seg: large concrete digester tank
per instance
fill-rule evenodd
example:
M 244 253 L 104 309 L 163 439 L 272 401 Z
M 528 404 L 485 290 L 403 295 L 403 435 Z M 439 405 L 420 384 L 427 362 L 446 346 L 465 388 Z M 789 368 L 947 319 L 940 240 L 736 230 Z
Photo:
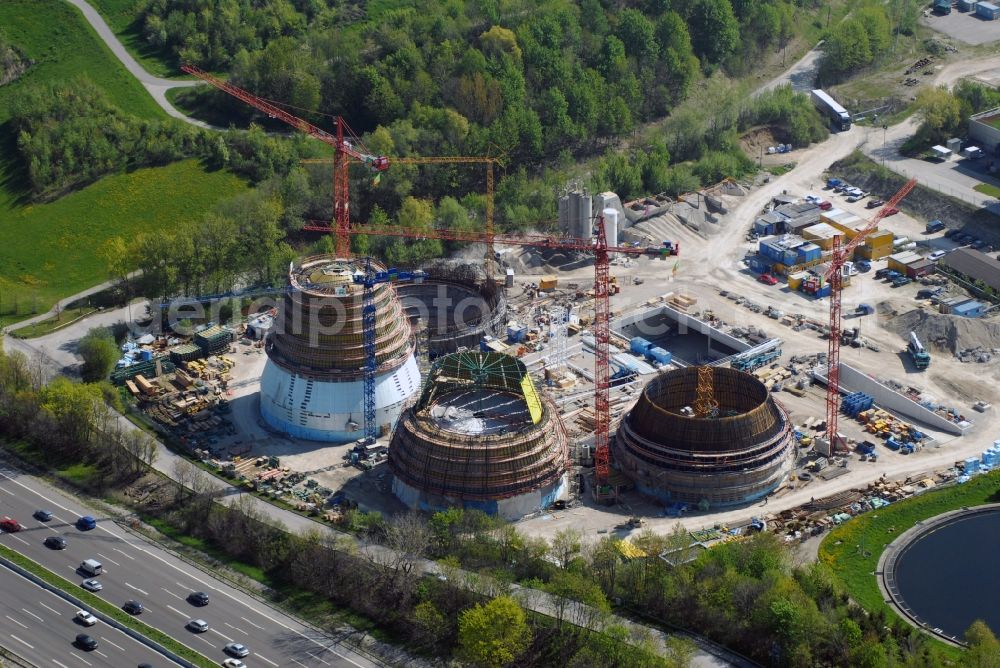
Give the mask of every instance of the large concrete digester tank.
M 393 493 L 409 507 L 424 510 L 438 510 L 454 506 L 480 509 L 512 520 L 550 505 L 566 493 L 566 474 L 568 463 L 568 441 L 554 406 L 537 392 L 522 361 L 500 353 L 464 352 L 444 356 L 435 361 L 418 401 L 402 415 L 389 447 L 389 464 L 394 476 Z
M 787 413 L 755 377 L 729 368 L 711 367 L 711 386 L 716 406 L 710 415 L 698 417 L 692 407 L 696 406 L 699 375 L 698 367 L 689 367 L 662 373 L 647 384 L 636 404 L 621 422 L 614 443 L 614 460 L 626 475 L 633 479 L 640 491 L 664 501 L 723 507 L 751 502 L 774 490 L 788 474 L 793 451 L 791 426 Z
M 278 321 L 267 340 L 266 349 L 268 360 L 261 378 L 260 407 L 262 417 L 271 426 L 292 436 L 318 441 L 349 442 L 362 437 L 364 425 L 364 351 L 362 315 L 363 287 L 353 282 L 353 275 L 363 271 L 362 262 L 315 255 L 289 270 L 289 288 L 285 293 Z M 420 389 L 420 374 L 413 354 L 414 342 L 407 320 L 392 284 L 384 283 L 373 288 L 376 310 L 376 422 L 381 433 L 389 433 L 396 421 L 406 400 Z M 375 271 L 384 268 L 373 263 Z

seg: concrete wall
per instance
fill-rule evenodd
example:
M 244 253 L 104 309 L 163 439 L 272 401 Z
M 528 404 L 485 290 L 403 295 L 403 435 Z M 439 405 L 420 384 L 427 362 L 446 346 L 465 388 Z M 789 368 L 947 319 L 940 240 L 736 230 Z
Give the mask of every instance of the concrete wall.
M 676 322 L 679 330 L 683 331 L 698 333 L 706 337 L 709 343 L 708 350 L 711 354 L 719 356 L 728 356 L 728 352 L 712 345 L 715 341 L 739 352 L 743 352 L 751 348 L 751 344 L 738 339 L 688 314 L 684 313 L 666 305 L 663 305 L 622 317 L 611 322 L 612 330 L 623 333 L 627 329 L 644 320 L 656 317 L 661 315 L 672 321 Z M 637 335 L 645 336 L 641 331 Z
M 445 510 L 451 507 L 460 507 L 466 509 L 477 509 L 491 515 L 497 515 L 509 521 L 515 521 L 525 516 L 550 507 L 555 501 L 566 497 L 568 490 L 568 479 L 565 473 L 554 483 L 528 493 L 504 499 L 482 500 L 462 499 L 458 497 L 447 497 L 435 494 L 428 494 L 394 477 L 392 485 L 393 492 L 398 499 L 408 507 L 425 512 L 435 512 Z
M 877 405 L 882 408 L 937 430 L 959 436 L 963 435 L 963 429 L 958 425 L 927 409 L 879 382 L 868 375 L 846 364 L 841 361 L 840 384 L 842 390 L 850 392 L 863 392 L 872 397 Z M 826 366 L 815 368 L 812 375 L 826 383 Z

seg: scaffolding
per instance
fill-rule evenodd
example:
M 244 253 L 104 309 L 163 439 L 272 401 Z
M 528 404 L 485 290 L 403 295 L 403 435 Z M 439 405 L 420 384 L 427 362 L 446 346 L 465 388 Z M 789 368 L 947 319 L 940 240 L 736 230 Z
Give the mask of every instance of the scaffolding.
M 497 500 L 517 496 L 555 483 L 565 474 L 569 457 L 568 439 L 560 424 L 556 408 L 538 393 L 521 361 L 503 354 L 470 351 L 444 356 L 434 363 L 419 399 L 401 418 L 389 449 L 389 464 L 394 475 L 404 483 L 424 493 L 466 500 Z

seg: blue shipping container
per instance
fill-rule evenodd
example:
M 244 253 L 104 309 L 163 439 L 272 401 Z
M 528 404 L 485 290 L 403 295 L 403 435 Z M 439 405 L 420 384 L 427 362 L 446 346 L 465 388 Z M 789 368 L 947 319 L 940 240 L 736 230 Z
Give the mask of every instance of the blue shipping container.
M 508 327 L 508 340 L 512 343 L 517 343 L 521 342 L 525 339 L 527 331 L 527 327 L 522 327 L 518 328 Z
M 658 346 L 650 349 L 647 355 L 653 360 L 662 364 L 669 364 L 672 359 L 672 353 Z
M 822 250 L 818 245 L 810 243 L 801 245 L 797 250 L 800 258 L 799 262 L 810 262 L 819 260 L 821 258 Z
M 641 337 L 635 337 L 630 340 L 630 349 L 632 353 L 645 356 L 647 352 L 653 345 L 651 342 Z
M 153 355 L 152 351 L 148 350 L 141 350 L 141 359 L 144 361 L 150 361 L 153 359 Z

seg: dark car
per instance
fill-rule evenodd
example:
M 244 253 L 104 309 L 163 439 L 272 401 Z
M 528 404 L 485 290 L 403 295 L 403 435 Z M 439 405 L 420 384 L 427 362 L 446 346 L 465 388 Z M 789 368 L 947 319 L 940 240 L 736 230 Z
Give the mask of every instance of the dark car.
M 91 530 L 96 528 L 96 520 L 91 516 L 83 516 L 78 518 L 76 522 L 76 526 L 79 530 L 84 531 Z
M 206 592 L 196 591 L 198 592 L 192 592 L 188 595 L 187 600 L 191 603 L 199 607 L 204 606 L 209 604 L 209 598 Z
M 983 248 L 986 244 L 984 241 L 977 239 L 970 244 L 971 249 L 979 249 Z
M 945 238 L 954 238 L 959 236 L 962 234 L 960 229 L 954 228 L 949 228 L 945 233 Z
M 886 278 L 892 270 L 887 268 L 883 268 L 876 270 L 874 275 L 875 279 L 879 279 L 880 280 Z
M 59 550 L 65 549 L 67 546 L 67 540 L 62 536 L 49 536 L 44 541 L 44 545 L 50 549 Z
M 128 600 L 122 607 L 123 610 L 130 614 L 137 615 L 141 614 L 144 609 L 142 605 L 139 601 L 135 600 Z
M 46 522 L 52 519 L 53 515 L 50 511 L 38 509 L 33 514 L 34 518 L 40 521 Z
M 877 208 L 883 206 L 885 203 L 885 201 L 880 199 L 875 199 L 870 201 L 866 204 L 866 208 L 871 209 Z
M 75 639 L 75 644 L 82 649 L 89 651 L 95 650 L 98 646 L 98 642 L 92 636 L 85 634 L 78 634 Z

